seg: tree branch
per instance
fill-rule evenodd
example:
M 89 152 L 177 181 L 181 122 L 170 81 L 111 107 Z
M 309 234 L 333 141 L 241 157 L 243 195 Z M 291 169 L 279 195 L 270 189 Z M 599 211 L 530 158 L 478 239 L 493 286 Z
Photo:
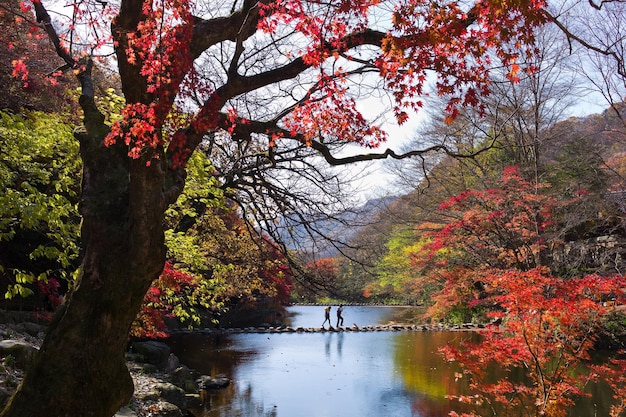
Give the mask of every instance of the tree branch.
M 611 57 L 616 60 L 618 73 L 621 77 L 626 78 L 626 65 L 622 57 L 619 56 L 618 53 L 607 48 L 599 47 L 588 42 L 581 37 L 576 35 L 569 30 L 564 24 L 559 21 L 557 17 L 553 15 L 546 10 L 544 13 L 549 20 L 553 23 L 565 34 L 569 41 L 573 40 L 581 45 L 585 48 L 605 56 Z M 599 6 L 594 7 L 600 10 L 602 4 L 607 3 L 606 1 L 602 1 Z M 592 0 L 590 0 L 590 4 L 594 4 Z
M 51 19 L 47 11 L 41 2 L 42 1 L 33 1 L 33 5 L 35 10 L 37 22 L 42 24 L 50 40 L 54 46 L 58 56 L 66 62 L 66 64 L 73 68 L 77 67 L 77 62 L 69 53 L 66 49 L 61 46 L 60 39 L 55 29 L 52 24 Z

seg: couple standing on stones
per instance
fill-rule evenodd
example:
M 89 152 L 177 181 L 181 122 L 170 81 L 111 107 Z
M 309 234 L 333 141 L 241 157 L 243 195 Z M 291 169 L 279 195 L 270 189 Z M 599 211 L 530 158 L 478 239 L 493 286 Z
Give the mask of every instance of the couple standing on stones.
M 336 312 L 337 318 L 337 322 L 336 327 L 342 326 L 343 324 L 343 319 L 342 315 L 343 309 L 343 305 L 339 305 Z M 327 306 L 324 310 L 325 314 L 325 319 L 322 325 L 323 329 L 325 324 L 328 320 L 329 326 L 330 327 L 332 327 L 330 316 L 331 306 Z

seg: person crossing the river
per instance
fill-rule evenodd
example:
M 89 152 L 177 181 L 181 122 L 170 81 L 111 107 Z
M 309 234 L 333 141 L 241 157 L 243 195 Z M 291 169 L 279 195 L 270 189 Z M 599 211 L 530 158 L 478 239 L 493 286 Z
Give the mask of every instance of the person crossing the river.
M 329 326 L 330 327 L 332 327 L 330 316 L 331 306 L 327 306 L 324 310 L 325 314 L 325 319 L 322 325 L 322 327 L 323 329 L 325 324 L 328 320 Z
M 341 304 L 337 309 L 336 313 L 337 317 L 337 323 L 336 327 L 338 327 L 343 326 L 343 322 L 344 320 L 342 316 L 343 309 L 343 305 Z

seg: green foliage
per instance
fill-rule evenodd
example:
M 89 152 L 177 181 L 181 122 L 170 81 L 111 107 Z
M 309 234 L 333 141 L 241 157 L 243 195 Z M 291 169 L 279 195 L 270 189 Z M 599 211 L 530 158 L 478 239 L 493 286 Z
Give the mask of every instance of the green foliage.
M 394 228 L 389 239 L 386 244 L 387 250 L 386 255 L 381 258 L 377 265 L 377 281 L 368 286 L 368 292 L 373 295 L 378 294 L 384 294 L 388 297 L 396 299 L 401 299 L 403 303 L 411 303 L 416 299 L 421 302 L 424 298 L 428 296 L 428 292 L 414 292 L 415 283 L 420 279 L 420 273 L 414 266 L 411 254 L 420 250 L 425 243 L 419 236 L 414 229 L 405 227 Z
M 4 363 L 8 366 L 14 366 L 16 362 L 16 360 L 14 356 L 10 354 L 4 358 Z
M 469 307 L 465 305 L 455 305 L 448 311 L 445 317 L 445 321 L 452 324 L 475 323 L 484 323 L 486 320 L 485 316 L 486 310 L 484 307 L 479 306 L 475 306 Z
M 99 108 L 104 114 L 107 120 L 111 123 L 118 121 L 122 119 L 121 112 L 125 105 L 125 99 L 121 95 L 117 94 L 114 88 L 107 88 L 100 96 L 96 97 L 96 101 Z
M 415 251 L 419 243 L 414 241 L 416 238 L 413 229 L 401 229 L 394 232 L 386 244 L 388 250 L 386 254 L 379 263 L 378 269 L 379 281 L 382 286 L 390 285 L 396 290 L 401 290 L 402 281 L 410 279 L 412 270 L 410 254 Z
M 185 265 L 190 271 L 201 272 L 210 269 L 209 259 L 201 247 L 202 234 L 207 230 L 198 229 L 198 224 L 202 222 L 205 216 L 215 216 L 217 211 L 226 209 L 224 195 L 215 176 L 211 174 L 213 170 L 207 156 L 200 152 L 194 152 L 188 163 L 188 175 L 184 191 L 178 199 L 175 204 L 171 205 L 166 212 L 166 240 L 170 257 Z M 216 217 L 215 222 L 221 222 Z
M 0 248 L 0 271 L 10 280 L 6 297 L 29 295 L 32 291 L 27 285 L 39 280 L 52 276 L 71 281 L 78 257 L 79 219 L 77 209 L 81 163 L 78 153 L 78 143 L 74 140 L 70 125 L 59 115 L 34 112 L 17 115 L 0 112 Z
M 291 285 L 291 274 L 284 259 L 267 240 L 253 234 L 240 218 L 235 206 L 226 199 L 215 176 L 210 162 L 203 152 L 195 152 L 187 166 L 188 175 L 185 188 L 178 200 L 166 212 L 166 243 L 168 247 L 168 257 L 173 260 L 175 269 L 196 276 L 193 288 L 180 294 L 181 299 L 174 303 L 168 312 L 185 322 L 197 325 L 203 313 L 207 313 L 212 321 L 228 312 L 233 315 L 238 311 L 254 308 L 262 300 L 287 301 Z

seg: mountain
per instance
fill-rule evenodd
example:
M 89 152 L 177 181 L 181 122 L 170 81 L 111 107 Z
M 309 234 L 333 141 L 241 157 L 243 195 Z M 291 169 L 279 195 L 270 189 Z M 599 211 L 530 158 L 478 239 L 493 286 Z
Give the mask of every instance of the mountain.
M 318 213 L 306 216 L 300 215 L 295 216 L 284 215 L 277 226 L 279 237 L 288 249 L 300 251 L 317 258 L 330 257 L 334 256 L 348 248 L 347 244 L 363 229 L 371 226 L 381 212 L 386 209 L 397 200 L 398 196 L 388 196 L 369 200 L 361 206 L 344 210 L 336 213 Z

